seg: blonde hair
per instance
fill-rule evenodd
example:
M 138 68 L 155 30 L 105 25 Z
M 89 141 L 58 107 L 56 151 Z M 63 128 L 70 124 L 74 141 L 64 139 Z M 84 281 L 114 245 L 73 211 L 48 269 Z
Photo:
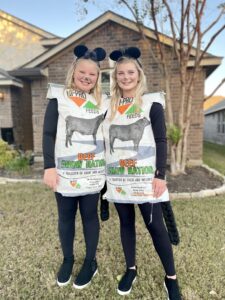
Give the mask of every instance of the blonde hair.
M 139 80 L 136 89 L 134 97 L 134 104 L 140 107 L 142 104 L 142 96 L 147 90 L 146 82 L 146 78 L 143 70 L 139 62 L 135 59 L 126 57 L 121 57 L 116 63 L 113 71 L 111 76 L 112 76 L 111 97 L 111 121 L 115 116 L 118 108 L 119 102 L 122 96 L 122 91 L 117 82 L 117 77 L 116 79 L 117 73 L 117 66 L 123 63 L 132 62 L 136 67 L 138 71 L 139 75 Z
M 73 90 L 76 89 L 74 82 L 74 72 L 76 68 L 76 67 L 80 61 L 85 60 L 87 61 L 88 60 L 96 64 L 97 69 L 98 73 L 98 78 L 96 83 L 93 89 L 91 89 L 90 93 L 94 98 L 96 101 L 98 106 L 100 106 L 102 97 L 102 92 L 101 88 L 100 75 L 99 77 L 100 72 L 100 68 L 98 64 L 94 61 L 90 59 L 84 59 L 80 58 L 79 60 L 75 59 L 72 63 L 68 70 L 66 79 L 65 84 L 65 89 L 69 90 Z

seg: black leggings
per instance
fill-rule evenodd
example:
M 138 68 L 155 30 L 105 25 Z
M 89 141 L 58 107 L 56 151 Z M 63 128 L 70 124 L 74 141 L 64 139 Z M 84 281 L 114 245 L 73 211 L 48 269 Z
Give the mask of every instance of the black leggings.
M 55 193 L 58 209 L 58 226 L 59 234 L 62 250 L 64 257 L 71 257 L 73 254 L 73 247 L 75 232 L 75 220 L 78 204 L 79 202 L 79 206 L 83 227 L 83 231 L 85 240 L 86 250 L 86 258 L 91 260 L 95 258 L 97 246 L 99 238 L 99 222 L 97 210 L 99 194 L 92 194 L 83 196 L 71 197 L 65 197 L 58 193 Z
M 163 219 L 161 205 L 160 203 L 150 204 L 151 203 L 138 204 L 140 210 L 146 226 L 152 238 L 155 249 L 156 250 L 163 265 L 165 271 L 168 276 L 172 276 L 175 275 L 175 269 L 172 248 L 167 231 L 164 224 Z M 120 227 L 121 239 L 126 262 L 127 268 L 135 266 L 136 237 L 135 226 L 135 213 L 134 204 L 127 204 L 115 203 L 115 206 L 119 215 L 120 223 Z M 150 224 L 150 217 L 152 211 L 152 221 Z

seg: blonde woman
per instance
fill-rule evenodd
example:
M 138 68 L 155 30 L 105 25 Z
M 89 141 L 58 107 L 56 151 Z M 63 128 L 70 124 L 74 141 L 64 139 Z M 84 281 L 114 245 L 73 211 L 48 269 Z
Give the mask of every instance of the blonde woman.
M 70 283 L 74 261 L 74 255 L 73 246 L 75 234 L 75 219 L 78 206 L 80 210 L 86 247 L 86 256 L 82 267 L 73 285 L 77 289 L 85 288 L 91 281 L 97 272 L 96 252 L 99 236 L 99 223 L 97 211 L 97 207 L 100 191 L 104 185 L 105 181 L 105 162 L 103 137 L 101 128 L 106 108 L 101 102 L 102 98 L 99 82 L 99 71 L 100 73 L 99 61 L 103 60 L 106 54 L 104 49 L 98 48 L 91 50 L 83 45 L 77 45 L 74 50 L 75 58 L 68 72 L 66 86 L 55 84 L 49 84 L 47 97 L 49 101 L 46 111 L 44 123 L 43 137 L 44 175 L 44 183 L 50 187 L 55 193 L 58 210 L 58 225 L 59 235 L 63 256 L 63 261 L 57 275 L 57 284 L 60 286 L 65 286 Z
M 115 61 L 115 67 L 112 76 L 111 106 L 107 114 L 103 125 L 106 150 L 106 165 L 107 187 L 106 197 L 108 201 L 114 202 L 120 221 L 121 240 L 126 262 L 126 271 L 119 282 L 117 291 L 121 295 L 126 295 L 130 293 L 133 284 L 137 276 L 137 270 L 135 258 L 136 235 L 135 230 L 135 214 L 134 203 L 138 205 L 146 226 L 152 238 L 155 249 L 159 256 L 166 274 L 164 284 L 170 300 L 181 300 L 176 276 L 172 248 L 168 234 L 163 221 L 162 208 L 161 203 L 170 201 L 165 179 L 166 155 L 166 132 L 163 107 L 164 103 L 164 93 L 146 93 L 146 80 L 139 58 L 141 54 L 139 48 L 133 47 L 124 49 L 113 51 L 110 55 L 111 59 Z

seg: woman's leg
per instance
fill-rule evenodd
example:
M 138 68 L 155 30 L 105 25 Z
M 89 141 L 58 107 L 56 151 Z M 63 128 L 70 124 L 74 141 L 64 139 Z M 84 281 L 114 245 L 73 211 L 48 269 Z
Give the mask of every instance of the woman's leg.
M 136 279 L 137 274 L 137 270 L 135 264 L 135 255 L 136 243 L 135 220 L 135 212 L 133 204 L 125 204 L 115 203 L 115 206 L 119 215 L 120 223 L 120 228 L 121 240 L 125 257 L 127 268 L 118 285 L 117 292 L 121 295 L 127 295 L 131 292 L 133 283 Z
M 165 227 L 163 220 L 161 205 L 160 203 L 150 204 L 151 203 L 138 204 L 143 218 L 146 226 L 152 238 L 154 246 L 159 256 L 164 268 L 165 272 L 168 276 L 175 276 L 175 269 L 173 255 L 172 247 L 169 238 L 168 233 Z M 151 218 L 151 214 L 152 216 L 152 221 Z
M 87 195 L 79 197 L 79 206 L 82 220 L 86 249 L 86 256 L 82 266 L 74 282 L 73 286 L 78 289 L 82 289 L 89 285 L 92 279 L 97 273 L 98 269 L 97 268 L 96 253 L 99 237 L 99 225 L 98 212 L 97 210 L 98 206 L 99 194 L 90 194 L 92 195 Z
M 120 222 L 120 230 L 121 240 L 125 257 L 127 268 L 131 268 L 131 267 L 135 266 L 135 256 L 136 242 L 135 221 L 135 214 L 134 205 L 132 204 L 115 203 L 115 206 L 119 216 Z
M 62 250 L 64 258 L 57 275 L 57 284 L 60 286 L 66 286 L 70 281 L 74 262 L 73 247 L 75 231 L 75 218 L 77 209 L 78 201 L 78 197 L 65 197 L 58 193 L 55 193 L 58 209 L 58 228 L 61 245 Z
M 84 235 L 86 247 L 86 259 L 90 260 L 94 259 L 96 255 L 96 251 L 98 243 L 99 237 L 99 227 L 98 210 L 98 206 L 99 194 L 89 194 L 91 195 L 80 196 L 79 199 L 79 205 L 83 228 Z
M 55 193 L 56 201 L 57 201 L 58 213 L 58 228 L 59 234 L 62 250 L 64 257 L 69 257 L 73 256 L 73 247 L 75 231 L 75 218 L 77 209 L 78 201 L 78 197 L 65 197 L 58 193 Z

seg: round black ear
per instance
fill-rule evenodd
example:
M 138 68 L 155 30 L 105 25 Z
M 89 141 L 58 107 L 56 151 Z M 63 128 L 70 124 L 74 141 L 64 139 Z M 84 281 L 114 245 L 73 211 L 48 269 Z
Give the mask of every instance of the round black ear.
M 130 48 L 126 48 L 124 52 L 124 55 L 130 57 L 135 58 L 133 59 L 137 59 L 141 56 L 141 52 L 139 48 L 135 47 L 128 47 Z
M 89 49 L 85 46 L 83 45 L 79 45 L 74 48 L 74 53 L 77 58 L 81 58 L 80 57 L 84 56 L 84 55 L 88 50 Z
M 96 57 L 97 61 L 101 61 L 105 59 L 106 55 L 106 51 L 102 48 L 98 47 L 100 48 L 96 48 L 92 51 L 96 54 Z
M 111 52 L 109 56 L 111 60 L 116 61 L 121 57 L 123 56 L 123 55 L 122 51 L 118 50 L 113 50 L 115 51 Z

